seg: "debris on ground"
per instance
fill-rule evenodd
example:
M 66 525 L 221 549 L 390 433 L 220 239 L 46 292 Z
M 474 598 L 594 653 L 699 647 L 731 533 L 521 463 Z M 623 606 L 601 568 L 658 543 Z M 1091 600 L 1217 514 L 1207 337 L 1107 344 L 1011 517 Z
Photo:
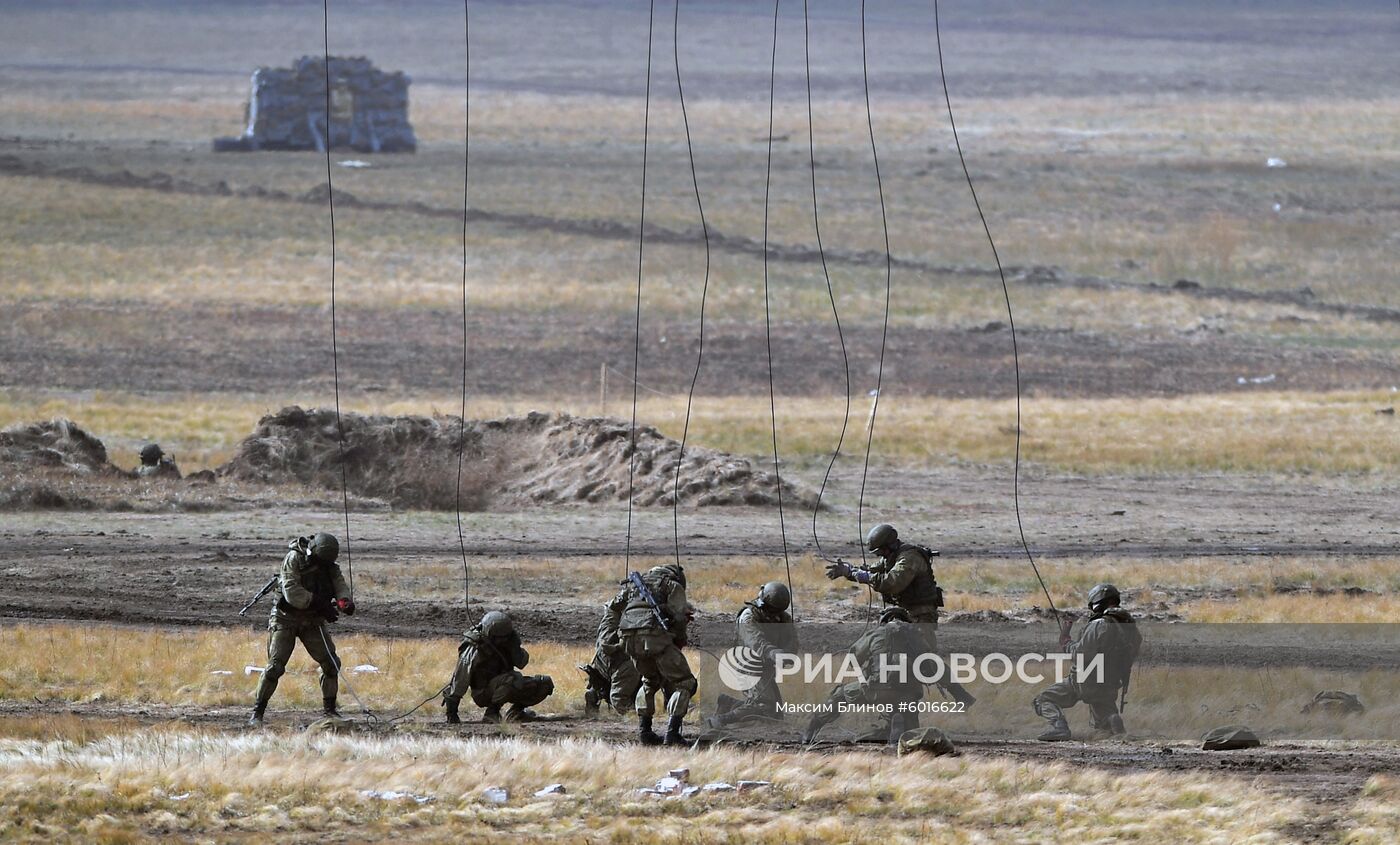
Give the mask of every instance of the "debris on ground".
M 1348 715 L 1364 713 L 1366 709 L 1357 695 L 1338 690 L 1325 690 L 1317 693 L 1311 701 L 1302 707 L 1300 712 L 1304 714 Z
M 338 425 L 334 410 L 291 407 L 263 418 L 219 474 L 241 480 L 277 484 L 295 481 L 315 488 L 340 489 L 342 478 L 341 429 L 344 433 L 344 479 L 353 493 L 407 508 L 450 509 L 456 507 L 457 453 L 463 452 L 462 507 L 471 510 L 528 505 L 626 501 L 630 476 L 636 505 L 670 506 L 676 486 L 676 467 L 680 462 L 679 495 L 682 504 L 771 506 L 777 504 L 776 476 L 757 468 L 750 459 L 689 445 L 682 460 L 680 443 L 645 425 L 635 431 L 635 455 L 627 421 L 536 412 L 520 417 L 462 422 L 456 417 L 397 416 L 342 414 Z M 784 499 L 800 507 L 814 507 L 816 498 L 784 481 Z
M 502 787 L 487 787 L 482 790 L 482 799 L 488 803 L 503 804 L 508 802 L 510 796 L 509 789 Z
M 389 790 L 370 790 L 361 790 L 361 795 L 368 798 L 390 801 L 395 801 L 403 799 L 410 799 L 419 804 L 424 804 L 432 802 L 436 799 L 431 796 L 414 794 L 410 792 Z
M 1215 728 L 1207 732 L 1202 739 L 1202 750 L 1213 751 L 1225 751 L 1259 747 L 1261 742 L 1257 735 L 1249 727 L 1242 725 L 1230 725 Z
M 924 753 L 934 756 L 943 756 L 956 754 L 955 746 L 949 737 L 942 731 L 935 727 L 924 727 L 906 731 L 899 737 L 897 752 L 898 756 L 916 753 Z
M 555 795 L 563 795 L 567 792 L 563 783 L 555 783 L 544 787 L 534 792 L 534 797 L 545 797 Z
M 88 474 L 112 471 L 104 444 L 68 419 L 55 419 L 37 423 L 12 425 L 0 432 L 0 463 L 12 463 L 37 468 L 63 468 L 77 473 Z
M 347 719 L 333 716 L 326 716 L 312 722 L 304 732 L 309 734 L 326 733 L 340 735 L 352 733 L 354 729 L 354 723 Z
M 356 674 L 372 674 L 377 673 L 380 671 L 378 667 L 371 664 L 361 664 L 352 668 L 352 672 Z

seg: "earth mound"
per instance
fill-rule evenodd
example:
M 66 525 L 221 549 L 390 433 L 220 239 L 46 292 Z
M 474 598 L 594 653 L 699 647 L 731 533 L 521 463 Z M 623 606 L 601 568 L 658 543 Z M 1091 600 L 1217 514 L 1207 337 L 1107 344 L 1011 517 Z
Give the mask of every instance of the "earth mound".
M 650 427 L 637 428 L 635 460 L 625 421 L 535 412 L 521 417 L 463 422 L 455 417 L 396 416 L 341 414 L 345 445 L 342 459 L 335 411 L 292 406 L 263 418 L 219 474 L 238 479 L 276 484 L 294 480 L 312 487 L 339 489 L 343 477 L 351 493 L 385 500 L 397 507 L 453 509 L 457 482 L 457 456 L 459 439 L 464 453 L 461 487 L 463 509 L 472 510 L 537 504 L 626 502 L 631 463 L 635 504 L 642 506 L 671 506 L 677 466 L 680 462 L 679 497 L 681 504 L 769 506 L 777 503 L 776 477 L 755 467 L 749 459 L 688 445 L 682 462 L 680 444 Z M 783 501 L 799 507 L 813 507 L 814 497 L 784 482 Z
M 110 470 L 106 448 L 101 441 L 67 419 L 56 419 L 48 421 L 26 424 L 17 424 L 0 431 L 0 463 L 16 464 L 37 469 L 64 469 L 83 474 L 91 474 Z

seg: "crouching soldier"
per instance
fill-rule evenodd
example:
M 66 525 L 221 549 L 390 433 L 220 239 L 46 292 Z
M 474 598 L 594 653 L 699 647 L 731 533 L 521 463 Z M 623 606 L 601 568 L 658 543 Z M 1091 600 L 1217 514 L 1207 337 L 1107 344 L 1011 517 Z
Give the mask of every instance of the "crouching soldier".
M 778 718 L 782 697 L 776 678 L 776 656 L 781 653 L 795 653 L 798 648 L 798 639 L 790 612 L 791 592 L 785 582 L 773 581 L 764 585 L 755 599 L 747 603 L 737 617 L 736 624 L 740 645 L 761 662 L 761 673 L 756 684 L 747 691 L 743 700 L 726 709 L 723 704 L 734 702 L 727 696 L 720 696 L 721 711 L 706 721 L 711 728 L 719 728 L 750 718 Z
M 922 700 L 924 688 L 911 671 L 884 671 L 888 667 L 912 667 L 925 648 L 925 641 L 908 611 L 898 607 L 885 609 L 879 618 L 879 625 L 862 636 L 849 649 L 861 668 L 862 679 L 836 688 L 830 695 L 822 709 L 813 715 L 802 737 L 804 743 L 811 744 L 825 725 L 839 718 L 843 712 L 859 712 L 860 708 L 878 706 L 889 711 L 883 715 L 889 744 L 896 744 L 901 734 L 919 726 L 918 714 L 899 710 L 901 704 L 916 704 Z
M 1090 591 L 1088 603 L 1091 616 L 1077 640 L 1070 644 L 1068 626 L 1062 633 L 1062 647 L 1068 646 L 1068 653 L 1082 657 L 1072 662 L 1069 677 L 1048 687 L 1033 700 L 1035 712 L 1050 723 L 1050 727 L 1036 738 L 1047 742 L 1070 740 L 1072 735 L 1063 709 L 1082 701 L 1089 705 L 1096 736 L 1123 735 L 1126 731 L 1119 709 L 1119 691 L 1126 691 L 1132 668 L 1140 652 L 1142 637 L 1132 616 L 1120 607 L 1121 597 L 1118 589 L 1111 584 L 1099 584 Z M 1090 666 L 1099 655 L 1103 657 L 1103 673 L 1089 672 L 1085 678 L 1078 678 L 1076 669 L 1078 665 Z
M 155 443 L 150 443 L 143 447 L 139 454 L 141 464 L 134 469 L 135 475 L 140 478 L 168 478 L 177 480 L 182 477 L 174 459 L 165 455 L 161 447 Z
M 336 560 L 338 556 L 338 539 L 329 533 L 319 533 L 310 538 L 302 537 L 291 541 L 276 584 L 276 598 L 269 621 L 268 662 L 257 688 L 254 709 L 249 724 L 257 726 L 263 723 L 265 711 L 298 641 L 320 666 L 320 682 L 324 713 L 338 717 L 337 700 L 340 662 L 327 626 L 338 619 L 339 613 L 354 615 L 355 604 Z
M 633 711 L 641 679 L 633 662 L 624 649 L 617 629 L 612 622 L 610 614 L 605 612 L 598 629 L 594 658 L 589 664 L 579 666 L 588 679 L 584 697 L 586 715 L 597 715 L 602 703 L 608 703 L 616 713 L 629 713 Z
M 505 721 L 531 721 L 538 717 L 528 707 L 538 704 L 552 694 L 554 689 L 552 678 L 546 675 L 525 676 L 519 670 L 528 664 L 529 656 L 507 613 L 493 610 L 482 617 L 481 622 L 466 632 L 458 650 L 459 656 L 455 672 L 444 696 L 447 724 L 460 724 L 459 705 L 462 697 L 469 692 L 474 703 L 483 708 L 482 722 L 498 722 L 502 721 L 501 706 L 511 705 L 505 716 Z
M 936 582 L 931 563 L 938 553 L 926 547 L 900 541 L 896 528 L 889 524 L 879 524 L 870 529 L 865 540 L 866 548 L 880 558 L 881 562 L 870 568 L 854 567 L 842 560 L 829 564 L 826 573 L 829 579 L 845 578 L 869 586 L 880 595 L 886 603 L 906 610 L 913 622 L 923 627 L 929 653 L 937 652 L 936 628 L 939 608 L 943 606 L 943 592 Z M 943 677 L 935 686 L 969 708 L 977 699 L 959 683 Z
M 685 595 L 686 580 L 683 568 L 679 564 L 655 567 L 642 574 L 631 572 L 617 595 L 608 605 L 608 625 L 618 631 L 623 650 L 633 661 L 641 680 L 635 703 L 638 716 L 640 742 L 646 745 L 686 745 L 690 742 L 682 735 L 681 728 L 691 700 L 698 690 L 698 684 L 681 649 L 687 642 L 689 608 Z M 656 693 L 663 693 L 668 722 L 664 739 L 653 731 Z

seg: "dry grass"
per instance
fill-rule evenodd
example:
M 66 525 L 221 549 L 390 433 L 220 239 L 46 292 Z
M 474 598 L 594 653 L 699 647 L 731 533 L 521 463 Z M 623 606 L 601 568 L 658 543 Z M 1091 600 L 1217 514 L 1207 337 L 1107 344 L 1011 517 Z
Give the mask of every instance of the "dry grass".
M 1171 842 L 1272 841 L 1281 827 L 1305 818 L 1306 804 L 1238 780 L 1198 775 L 1124 774 L 1056 765 L 977 759 L 891 759 L 870 753 L 823 756 L 727 751 L 659 752 L 583 739 L 544 744 L 522 739 L 366 739 L 138 733 L 85 743 L 5 741 L 0 745 L 1 836 L 52 841 L 136 842 L 172 837 L 353 836 L 357 841 L 498 841 L 747 842 L 954 842 L 1107 841 L 1125 836 Z M 634 792 L 683 763 L 697 782 L 769 779 L 773 787 L 740 794 L 667 801 Z M 429 799 L 423 803 L 368 797 L 365 790 L 396 790 Z M 553 781 L 566 784 L 565 797 L 531 798 L 532 792 Z M 481 797 L 487 786 L 510 789 L 509 802 L 493 805 Z
M 1055 470 L 1089 473 L 1287 472 L 1393 475 L 1400 466 L 1400 450 L 1394 449 L 1396 418 L 1373 413 L 1396 402 L 1393 393 L 1260 393 L 1156 399 L 1025 400 L 1023 457 L 1026 462 Z M 103 440 L 118 465 L 136 464 L 135 452 L 148 440 L 159 440 L 188 470 L 216 466 L 227 460 L 237 443 L 252 430 L 259 417 L 289 403 L 314 404 L 315 396 L 138 395 L 100 391 L 85 395 L 11 390 L 0 393 L 0 426 L 66 415 Z M 983 463 L 1008 462 L 1014 446 L 1014 405 L 1011 401 L 934 399 L 893 395 L 881 403 L 873 457 L 885 464 L 934 464 L 954 459 Z M 766 399 L 755 397 L 698 397 L 692 419 L 690 442 L 739 454 L 761 455 L 771 449 Z M 780 445 L 785 459 L 814 466 L 834 447 L 843 408 L 839 399 L 785 398 L 778 403 Z M 597 415 L 597 401 L 521 398 L 473 400 L 468 413 L 480 418 L 523 413 L 540 408 Z M 455 407 L 456 397 L 352 398 L 345 409 L 369 413 L 434 413 Z M 676 438 L 681 434 L 685 396 L 642 398 L 638 419 Z M 867 407 L 854 407 L 851 426 L 858 434 Z M 625 411 L 621 398 L 609 410 L 616 415 Z

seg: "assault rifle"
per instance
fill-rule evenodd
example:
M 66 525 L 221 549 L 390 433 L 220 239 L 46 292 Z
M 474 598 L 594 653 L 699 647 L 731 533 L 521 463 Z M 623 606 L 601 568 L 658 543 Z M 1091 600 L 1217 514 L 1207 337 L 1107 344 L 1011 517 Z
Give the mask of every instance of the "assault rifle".
M 654 616 L 666 632 L 671 633 L 671 626 L 655 597 L 646 585 L 637 571 L 631 571 L 628 576 L 629 581 L 650 607 Z
M 239 617 L 245 616 L 247 612 L 265 596 L 276 588 L 280 580 L 280 573 L 273 576 L 238 612 Z

